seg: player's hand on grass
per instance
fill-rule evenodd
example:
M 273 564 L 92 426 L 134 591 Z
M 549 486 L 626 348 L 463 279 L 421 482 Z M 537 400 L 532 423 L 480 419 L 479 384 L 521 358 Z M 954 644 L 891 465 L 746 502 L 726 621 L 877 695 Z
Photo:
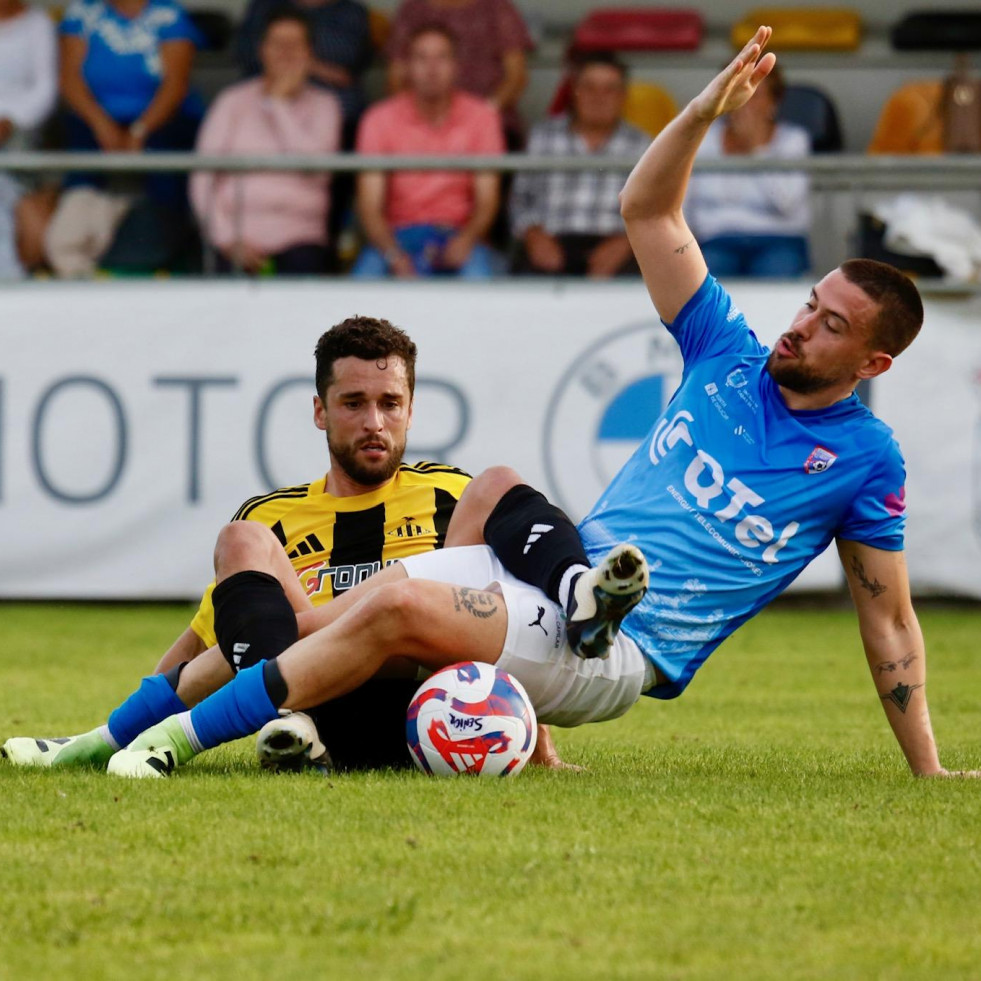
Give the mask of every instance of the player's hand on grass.
M 935 774 L 929 775 L 936 778 L 951 779 L 981 779 L 981 770 L 955 770 L 953 771 L 944 769 Z
M 560 769 L 580 772 L 585 769 L 580 766 L 563 761 L 559 755 L 551 736 L 549 726 L 539 725 L 535 751 L 529 759 L 529 764 L 550 769 Z
M 745 104 L 755 93 L 758 86 L 772 69 L 776 61 L 775 55 L 771 53 L 762 53 L 772 33 L 771 27 L 761 26 L 753 37 L 736 57 L 691 103 L 692 109 L 701 120 L 710 121 Z

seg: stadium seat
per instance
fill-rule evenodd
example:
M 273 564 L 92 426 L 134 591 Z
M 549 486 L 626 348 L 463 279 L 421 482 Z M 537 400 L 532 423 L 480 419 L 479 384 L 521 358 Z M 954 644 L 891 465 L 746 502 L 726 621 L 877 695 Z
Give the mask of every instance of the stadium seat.
M 599 50 L 627 51 L 695 50 L 701 45 L 704 32 L 704 23 L 698 11 L 681 8 L 659 8 L 647 9 L 625 8 L 600 8 L 588 14 L 574 29 L 570 49 L 573 53 Z
M 217 52 L 225 51 L 230 45 L 234 30 L 230 17 L 224 12 L 206 9 L 188 11 L 188 16 L 204 38 L 203 50 Z
M 678 112 L 677 102 L 666 89 L 653 83 L 638 81 L 630 81 L 628 86 L 623 113 L 623 118 L 652 136 L 656 135 Z M 571 93 L 571 78 L 567 75 L 561 81 L 554 94 L 548 109 L 548 115 L 559 115 L 567 110 Z
M 861 41 L 862 27 L 861 19 L 858 13 L 845 8 L 772 8 L 756 8 L 747 12 L 743 19 L 734 25 L 731 32 L 731 40 L 734 47 L 740 49 L 752 38 L 760 24 L 770 25 L 774 30 L 769 47 L 779 50 L 831 50 L 848 51 L 857 49 Z
M 941 12 L 925 11 L 914 11 L 907 14 L 891 30 L 891 41 L 894 48 L 901 50 L 966 51 L 981 50 L 981 13 L 962 10 Z
M 882 110 L 867 152 L 873 154 L 926 154 L 943 152 L 943 116 L 941 110 L 944 83 L 940 80 L 909 83 L 900 87 L 889 97 Z
M 639 81 L 633 81 L 629 83 L 622 117 L 628 122 L 647 132 L 653 138 L 678 114 L 678 106 L 673 96 L 661 86 L 651 83 Z
M 820 89 L 807 85 L 788 85 L 779 112 L 779 118 L 784 121 L 794 123 L 807 130 L 811 138 L 812 149 L 814 153 L 840 152 L 843 148 L 843 139 L 837 111 L 830 97 Z

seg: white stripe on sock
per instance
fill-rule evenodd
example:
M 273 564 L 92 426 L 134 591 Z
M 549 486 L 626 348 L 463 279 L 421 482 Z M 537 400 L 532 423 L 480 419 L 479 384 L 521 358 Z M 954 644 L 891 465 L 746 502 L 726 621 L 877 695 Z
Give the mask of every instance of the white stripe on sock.
M 566 570 L 561 579 L 558 592 L 559 602 L 563 608 L 568 608 L 568 602 L 573 578 L 581 573 L 588 571 L 589 567 L 581 564 L 577 564 L 571 566 Z
M 178 719 L 184 732 L 188 739 L 193 750 L 197 753 L 203 752 L 205 748 L 201 743 L 194 729 L 191 719 L 191 711 L 178 714 Z
M 114 752 L 117 752 L 123 748 L 118 743 L 114 738 L 107 724 L 99 727 L 98 730 L 100 737 L 104 739 L 107 744 L 112 748 Z

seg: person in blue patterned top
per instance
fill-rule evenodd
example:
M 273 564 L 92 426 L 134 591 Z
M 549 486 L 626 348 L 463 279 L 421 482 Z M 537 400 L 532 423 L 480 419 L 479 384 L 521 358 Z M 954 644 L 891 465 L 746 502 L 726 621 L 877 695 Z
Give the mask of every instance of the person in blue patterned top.
M 65 122 L 68 150 L 103 150 L 109 152 L 153 150 L 191 150 L 204 103 L 190 89 L 190 76 L 195 50 L 202 38 L 185 11 L 175 0 L 72 0 L 61 24 L 61 94 L 68 108 Z M 147 182 L 148 193 L 165 200 L 175 200 L 182 182 L 170 177 Z M 97 183 L 94 179 L 76 175 L 66 184 Z

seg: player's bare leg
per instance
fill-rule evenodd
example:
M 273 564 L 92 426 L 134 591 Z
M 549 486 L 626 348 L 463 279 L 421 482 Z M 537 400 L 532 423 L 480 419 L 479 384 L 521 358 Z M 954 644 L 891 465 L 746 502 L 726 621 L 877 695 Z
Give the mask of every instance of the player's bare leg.
M 298 642 L 273 661 L 241 672 L 235 680 L 191 711 L 149 729 L 110 761 L 109 772 L 127 776 L 163 776 L 204 749 L 244 735 L 275 717 L 279 709 L 301 710 L 347 693 L 367 681 L 386 664 L 403 656 L 434 670 L 468 657 L 494 664 L 500 656 L 507 630 L 507 609 L 499 593 L 416 579 L 404 579 L 369 591 L 335 623 Z

